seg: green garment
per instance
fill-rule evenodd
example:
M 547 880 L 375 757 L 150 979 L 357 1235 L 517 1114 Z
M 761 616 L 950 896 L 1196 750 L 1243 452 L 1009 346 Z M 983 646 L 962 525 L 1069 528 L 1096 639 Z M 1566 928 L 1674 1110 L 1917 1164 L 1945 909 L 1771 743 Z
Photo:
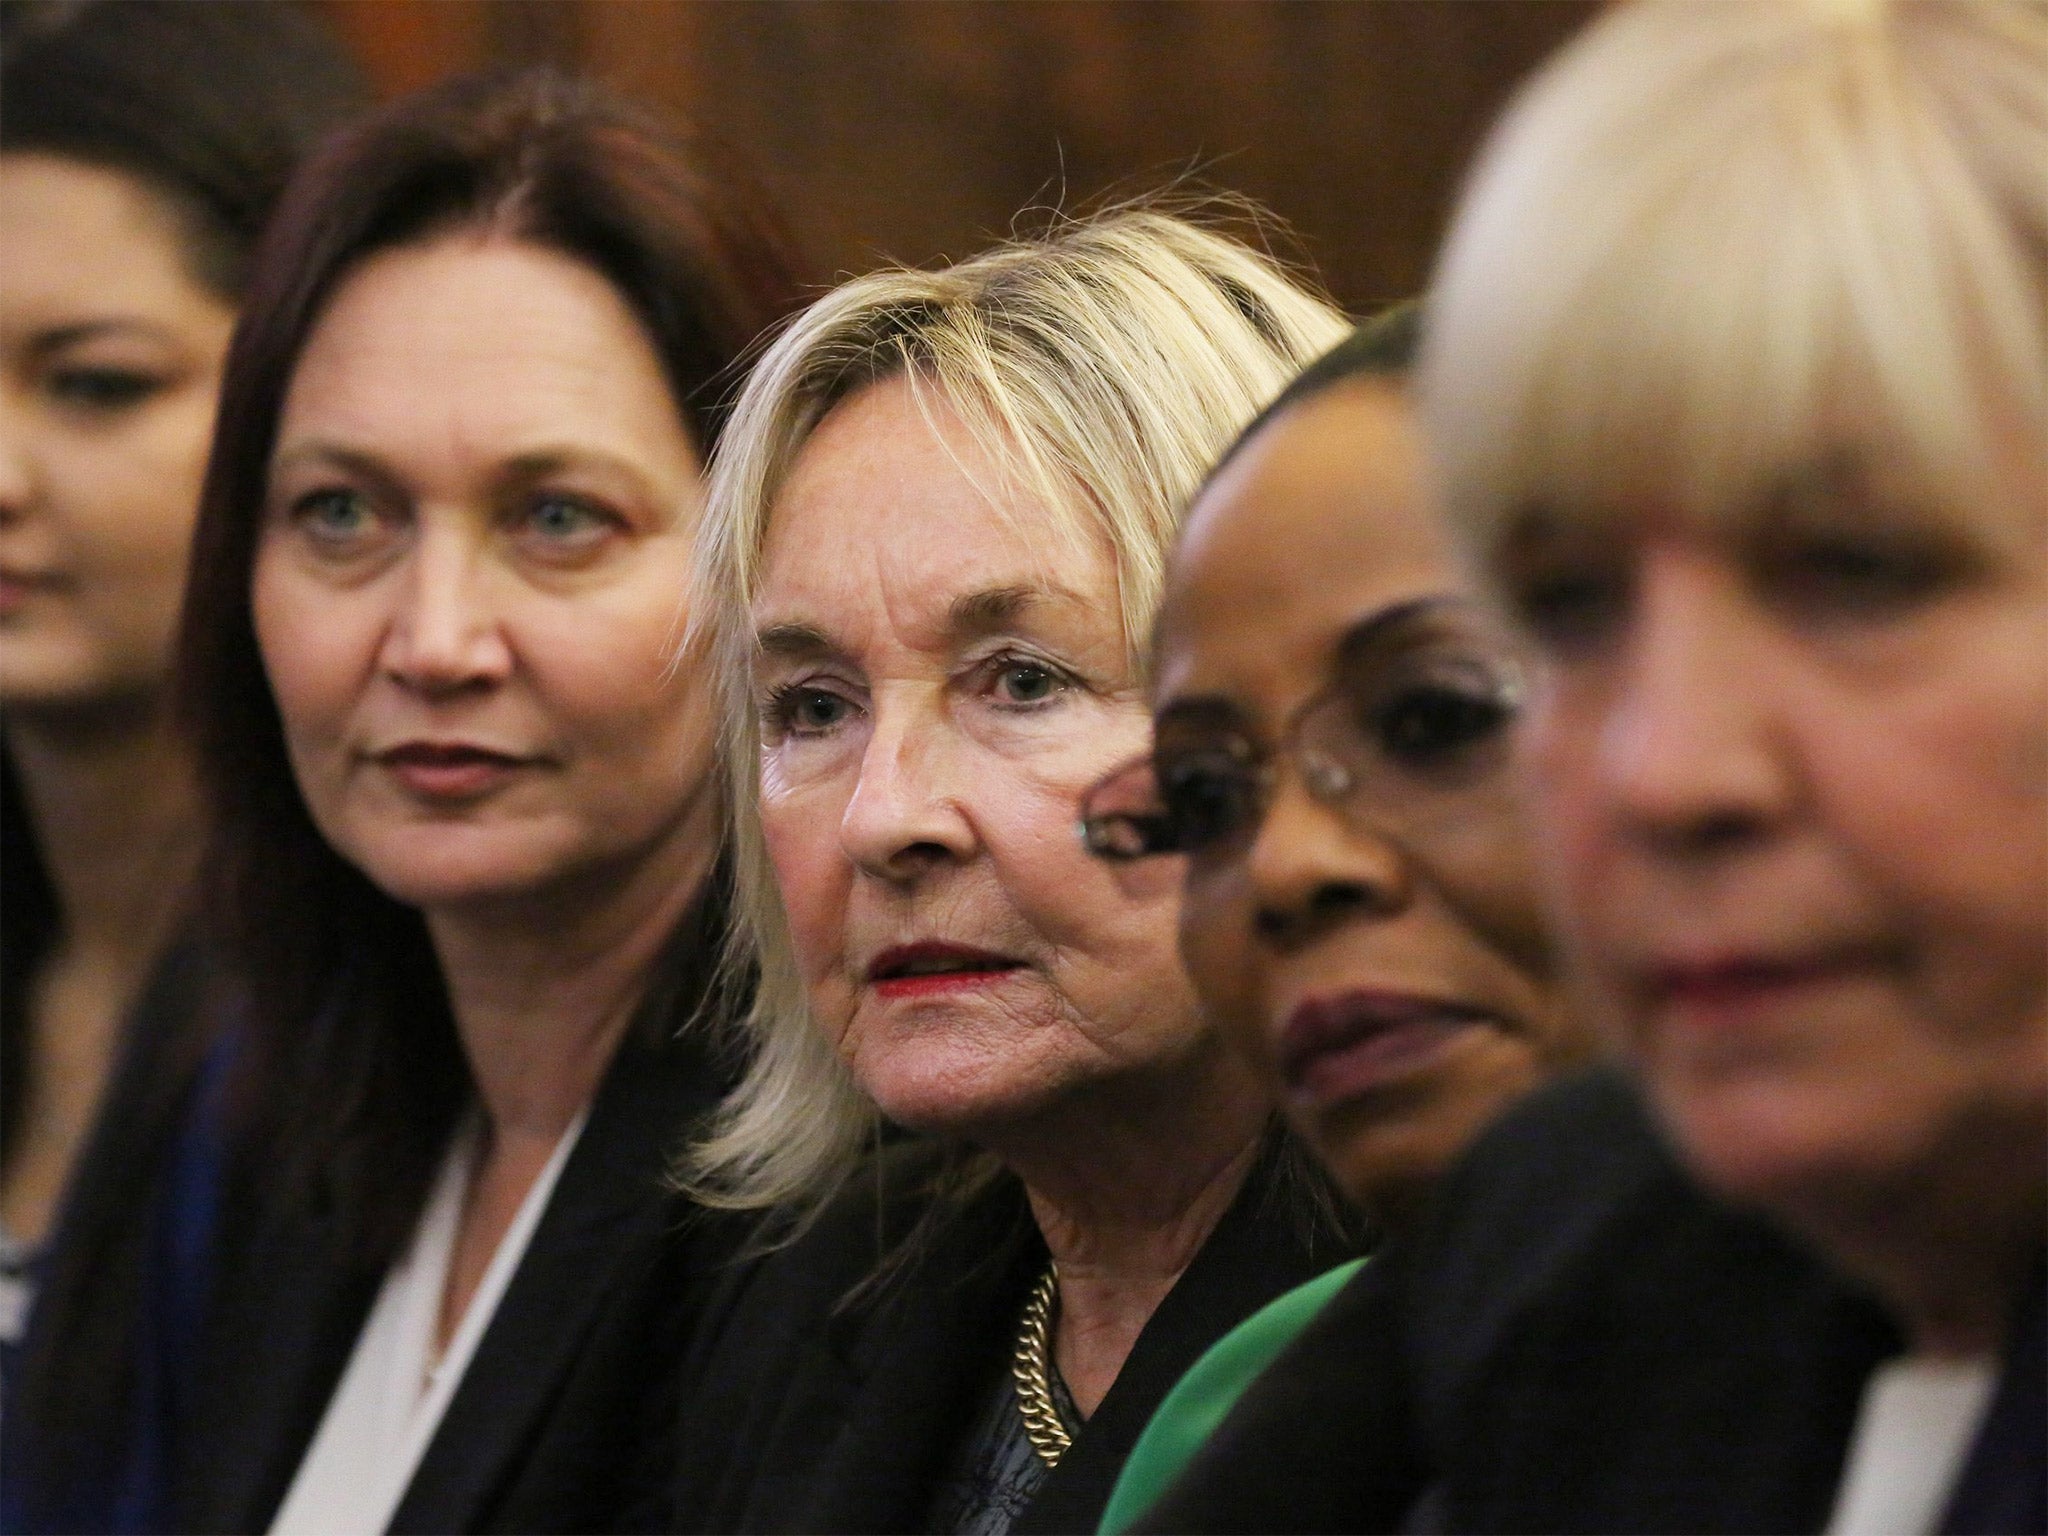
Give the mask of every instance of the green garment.
M 1348 1262 L 1278 1297 L 1218 1340 L 1166 1395 L 1127 1458 L 1099 1525 L 1100 1536 L 1119 1536 L 1166 1490 L 1223 1421 L 1247 1387 L 1305 1328 L 1366 1261 L 1361 1259 Z

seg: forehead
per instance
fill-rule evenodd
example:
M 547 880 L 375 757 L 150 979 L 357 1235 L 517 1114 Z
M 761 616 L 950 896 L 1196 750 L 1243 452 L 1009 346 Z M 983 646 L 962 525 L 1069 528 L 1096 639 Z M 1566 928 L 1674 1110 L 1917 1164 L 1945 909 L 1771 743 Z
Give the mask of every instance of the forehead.
M 348 275 L 315 325 L 298 361 L 283 410 L 280 439 L 304 432 L 367 442 L 395 456 L 497 455 L 563 439 L 628 458 L 688 456 L 688 436 L 651 343 L 624 300 L 601 274 L 565 255 L 530 245 L 455 235 L 435 242 L 380 251 Z
M 753 615 L 757 632 L 784 625 L 813 628 L 843 650 L 894 644 L 934 650 L 950 647 L 965 629 L 1016 620 L 1098 631 L 1121 646 L 1116 571 L 1106 540 L 1076 537 L 1071 519 L 1006 490 L 1003 475 L 940 396 L 917 397 L 910 382 L 899 377 L 868 386 L 833 409 L 806 441 L 770 512 Z M 982 603 L 990 595 L 1020 600 Z
M 1321 684 L 1340 638 L 1363 616 L 1417 598 L 1470 589 L 1427 493 L 1411 406 L 1395 386 L 1378 380 L 1357 380 L 1338 385 L 1283 413 L 1259 433 L 1205 490 L 1193 509 L 1171 565 L 1155 646 L 1155 699 L 1162 705 L 1193 694 L 1227 694 L 1255 713 L 1283 709 Z
M 41 153 L 0 153 L 0 308 L 9 332 L 70 323 L 104 311 L 134 311 L 154 320 L 224 311 L 227 305 L 192 280 L 184 266 L 180 232 L 171 208 L 139 182 L 121 173 Z

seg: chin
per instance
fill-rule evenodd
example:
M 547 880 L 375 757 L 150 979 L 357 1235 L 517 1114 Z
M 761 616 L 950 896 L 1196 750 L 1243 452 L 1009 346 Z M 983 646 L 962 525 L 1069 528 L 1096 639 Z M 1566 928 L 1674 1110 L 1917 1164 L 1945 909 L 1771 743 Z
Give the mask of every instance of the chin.
M 416 835 L 382 847 L 373 844 L 358 851 L 345 848 L 338 850 L 392 899 L 426 910 L 518 899 L 544 890 L 562 875 L 557 862 L 530 849 L 510 846 L 489 838 L 450 838 Z
M 1349 1134 L 1326 1125 L 1314 1128 L 1297 1125 L 1317 1157 L 1350 1201 L 1380 1223 L 1400 1225 L 1414 1221 L 1466 1143 L 1458 1134 L 1433 1126 L 1384 1126 Z
M 993 1129 L 1031 1119 L 1057 1105 L 1063 1095 L 1063 1085 L 1048 1082 L 1044 1074 L 1023 1063 L 993 1062 L 979 1052 L 964 1061 L 952 1053 L 934 1049 L 914 1061 L 890 1064 L 879 1071 L 857 1066 L 856 1076 L 887 1120 L 919 1133 L 974 1141 Z
M 95 658 L 77 655 L 70 647 L 11 644 L 0 641 L 0 707 L 19 712 L 58 713 L 149 699 L 163 686 L 163 678 L 125 680 L 112 674 L 109 668 Z
M 1924 1149 L 1909 1116 L 1900 1116 L 1898 1105 L 1859 1102 L 1835 1088 L 1765 1078 L 1705 1084 L 1652 1085 L 1652 1099 L 1680 1158 L 1706 1189 L 1729 1202 L 1779 1213 L 1797 1221 L 1808 1210 L 1890 1188 L 1919 1164 Z

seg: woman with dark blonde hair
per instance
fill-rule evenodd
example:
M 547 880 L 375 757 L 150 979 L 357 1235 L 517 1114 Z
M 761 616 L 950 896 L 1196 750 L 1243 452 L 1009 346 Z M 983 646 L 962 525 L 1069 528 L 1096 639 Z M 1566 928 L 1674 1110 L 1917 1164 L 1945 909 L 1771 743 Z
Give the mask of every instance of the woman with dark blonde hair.
M 735 1274 L 687 1375 L 675 1519 L 689 1530 L 1072 1530 L 1092 1525 L 1132 1438 L 1189 1359 L 1254 1307 L 1352 1250 L 1355 1239 L 1317 1211 L 1327 1192 L 1200 1012 L 1175 953 L 1176 870 L 1117 871 L 1089 860 L 1074 831 L 1081 792 L 1146 738 L 1142 649 L 1181 506 L 1220 449 L 1344 323 L 1328 305 L 1240 241 L 1156 207 L 1134 206 L 1067 223 L 940 271 L 883 270 L 815 302 L 761 357 L 720 450 L 700 551 L 700 600 L 723 691 L 744 962 L 759 961 L 760 984 L 746 1021 L 755 1062 L 690 1160 L 701 1199 L 764 1213 L 766 1253 Z

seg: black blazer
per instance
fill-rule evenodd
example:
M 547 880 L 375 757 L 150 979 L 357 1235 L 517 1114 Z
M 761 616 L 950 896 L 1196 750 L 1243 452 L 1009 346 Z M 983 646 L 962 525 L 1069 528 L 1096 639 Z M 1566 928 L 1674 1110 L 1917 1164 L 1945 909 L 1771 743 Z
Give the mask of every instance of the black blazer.
M 850 1297 L 925 1208 L 918 1190 L 933 1163 L 929 1147 L 902 1144 L 885 1152 L 797 1243 L 735 1271 L 687 1375 L 673 1529 L 690 1532 L 897 1532 L 922 1530 L 943 1468 L 1013 1347 L 1023 1302 L 1048 1260 L 1017 1181 L 1004 1175 L 952 1221 L 916 1262 Z M 1140 1335 L 1118 1378 L 1018 1522 L 1015 1531 L 1093 1531 L 1127 1453 L 1168 1389 L 1210 1344 L 1260 1305 L 1352 1254 L 1342 1243 L 1313 1241 L 1282 1195 L 1278 1153 L 1269 1153 Z
M 667 1162 L 692 1121 L 716 1102 L 729 1079 L 701 1031 L 675 1032 L 690 1006 L 666 1008 L 665 1027 L 637 1030 L 622 1044 L 523 1257 L 391 1521 L 392 1532 L 589 1531 L 624 1528 L 634 1509 L 650 1507 L 644 1476 L 665 1477 L 678 1363 L 697 1315 L 697 1288 L 730 1252 L 726 1224 L 694 1221 L 690 1205 L 666 1186 Z M 343 1258 L 334 1232 L 313 1212 L 271 1214 L 256 1232 L 239 1232 L 209 1323 L 198 1401 L 176 1447 L 175 1528 L 196 1532 L 261 1532 L 273 1518 L 323 1417 L 383 1279 Z M 716 914 L 698 913 L 704 973 L 679 993 L 694 1002 L 709 976 Z
M 1484 1138 L 1447 1185 L 1428 1237 L 1377 1257 L 1250 1389 L 1208 1445 L 1135 1529 L 1153 1531 L 1354 1531 L 1788 1532 L 1819 1530 L 1830 1514 L 1867 1377 L 1901 1340 L 1874 1302 L 1768 1223 L 1708 1200 L 1676 1167 L 1628 1084 L 1604 1072 L 1539 1093 Z M 1944 1528 L 2041 1530 L 2044 1359 L 2036 1294 L 1998 1402 Z

